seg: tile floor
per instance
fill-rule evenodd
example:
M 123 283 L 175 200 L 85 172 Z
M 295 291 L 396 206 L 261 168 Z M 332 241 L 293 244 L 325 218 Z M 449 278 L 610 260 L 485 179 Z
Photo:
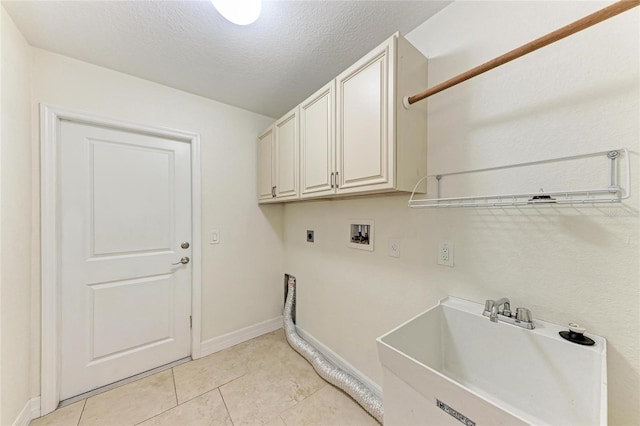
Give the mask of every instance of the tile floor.
M 159 425 L 183 426 L 200 425 L 286 425 L 379 425 L 376 421 L 348 396 L 319 377 L 305 359 L 291 349 L 281 329 L 225 350 L 175 367 L 59 409 L 48 415 L 32 421 L 30 426 L 61 425 L 107 425 L 111 426 L 134 425 L 154 426 Z

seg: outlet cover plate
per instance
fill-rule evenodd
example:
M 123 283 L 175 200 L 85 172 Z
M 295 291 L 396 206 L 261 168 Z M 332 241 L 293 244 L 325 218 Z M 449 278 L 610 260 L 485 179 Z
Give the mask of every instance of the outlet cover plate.
M 390 257 L 394 257 L 399 258 L 400 256 L 400 239 L 395 238 L 391 238 L 390 240 L 389 238 L 389 253 L 388 253 Z
M 454 266 L 454 246 L 452 242 L 448 241 L 440 241 L 438 245 L 438 254 L 437 263 L 440 265 L 452 267 Z

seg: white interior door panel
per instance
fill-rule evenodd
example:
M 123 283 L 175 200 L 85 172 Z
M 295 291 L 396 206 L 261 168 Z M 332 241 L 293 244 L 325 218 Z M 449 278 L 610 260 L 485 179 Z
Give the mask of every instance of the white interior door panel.
M 191 180 L 190 147 L 188 143 L 144 134 L 64 121 L 61 126 L 59 175 L 60 259 L 61 364 L 60 399 L 65 399 L 190 355 L 191 263 L 178 263 L 182 257 L 191 257 L 191 248 L 182 248 L 180 243 L 191 241 Z

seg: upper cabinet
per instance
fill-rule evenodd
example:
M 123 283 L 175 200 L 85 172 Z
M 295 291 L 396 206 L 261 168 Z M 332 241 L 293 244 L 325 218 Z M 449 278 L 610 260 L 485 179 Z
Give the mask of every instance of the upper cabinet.
M 274 164 L 274 174 L 275 198 L 279 200 L 294 199 L 299 197 L 299 152 L 298 108 L 296 108 L 274 123 L 275 140 L 274 147 L 275 148 L 274 155 L 275 159 Z
M 335 194 L 335 125 L 335 81 L 331 81 L 301 104 L 300 109 L 300 170 L 301 198 L 328 196 Z
M 338 189 L 342 192 L 359 192 L 363 190 L 376 190 L 393 189 L 394 181 L 394 147 L 393 98 L 395 91 L 393 76 L 394 72 L 395 36 L 364 57 L 336 78 L 337 112 L 336 157 L 337 161 Z
M 272 183 L 276 187 L 272 201 L 398 191 L 410 192 L 418 180 L 426 174 L 427 152 L 427 120 L 426 102 L 415 104 L 408 110 L 403 107 L 403 97 L 412 95 L 427 86 L 427 59 L 401 36 L 395 34 L 298 106 L 299 124 L 299 162 L 284 168 L 275 164 L 276 181 L 286 174 L 286 185 L 278 190 L 278 183 Z M 289 130 L 297 127 L 296 112 L 291 112 L 274 124 L 276 152 L 279 138 L 278 126 L 294 121 Z M 291 135 L 286 138 L 287 144 L 294 140 L 293 147 L 287 151 L 286 158 L 297 155 L 298 139 Z M 297 173 L 299 164 L 299 191 L 298 182 L 290 173 Z M 418 187 L 417 192 L 424 192 L 424 187 Z M 259 184 L 260 189 L 268 186 Z
M 273 142 L 273 126 L 271 126 L 258 136 L 257 153 L 257 162 L 258 167 L 257 178 L 258 200 L 262 202 L 272 200 L 275 195 L 274 191 L 273 162 L 274 157 L 273 152 L 274 143 Z
M 411 191 L 418 180 L 426 174 L 427 142 L 426 104 L 413 105 L 408 111 L 402 104 L 403 97 L 411 95 L 427 86 L 427 60 L 421 53 L 402 37 L 396 34 L 376 48 L 345 71 L 336 78 L 336 150 L 337 194 L 344 194 L 370 192 Z
M 298 107 L 277 121 L 258 136 L 258 201 L 263 202 L 274 202 L 299 198 L 299 152 Z

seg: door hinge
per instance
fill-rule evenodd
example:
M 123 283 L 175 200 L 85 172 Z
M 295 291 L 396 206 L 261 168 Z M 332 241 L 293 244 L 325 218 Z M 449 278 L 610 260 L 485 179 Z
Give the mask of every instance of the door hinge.
M 193 320 L 192 316 L 189 317 L 190 323 L 190 329 L 192 329 L 193 324 Z

